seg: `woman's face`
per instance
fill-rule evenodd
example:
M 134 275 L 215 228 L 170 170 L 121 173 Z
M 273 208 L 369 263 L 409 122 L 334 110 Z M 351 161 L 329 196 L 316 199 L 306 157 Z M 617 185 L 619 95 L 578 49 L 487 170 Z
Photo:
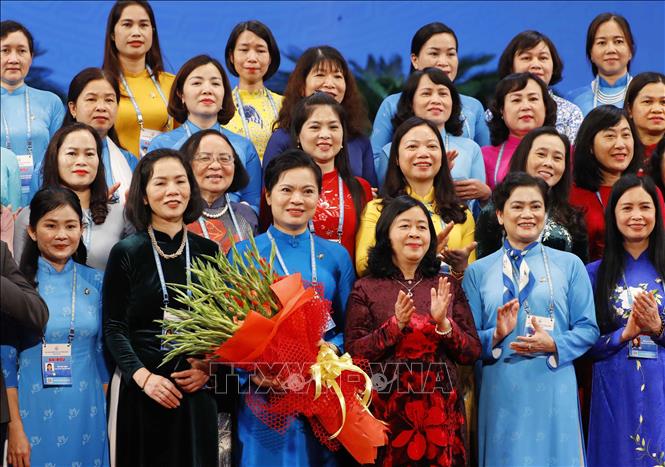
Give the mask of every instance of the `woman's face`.
M 189 114 L 207 118 L 218 114 L 222 107 L 225 92 L 224 89 L 224 82 L 220 71 L 213 63 L 207 63 L 196 68 L 186 77 L 183 87 L 181 98 Z
M 266 195 L 266 200 L 271 209 L 274 225 L 282 231 L 296 234 L 304 232 L 309 221 L 313 217 L 319 198 L 319 191 L 314 173 L 309 167 L 299 167 L 283 172 L 275 185 Z
M 458 67 L 458 63 L 457 44 L 452 34 L 448 33 L 439 33 L 430 37 L 421 48 L 419 54 L 411 54 L 411 61 L 414 68 L 420 70 L 429 67 L 435 67 L 441 69 L 448 77 L 452 82 L 456 78 Z
M 299 142 L 303 150 L 312 157 L 325 173 L 331 171 L 334 167 L 335 158 L 341 149 L 343 140 L 343 128 L 339 117 L 332 107 L 325 105 L 321 105 L 314 108 L 310 116 L 303 125 L 298 136 Z
M 653 231 L 656 221 L 656 210 L 653 199 L 641 186 L 636 186 L 625 191 L 619 199 L 615 208 L 615 212 L 617 227 L 623 237 L 625 242 L 640 242 L 648 239 Z
M 618 78 L 624 75 L 627 71 L 628 64 L 632 58 L 632 54 L 624 33 L 618 23 L 612 19 L 602 24 L 597 30 L 590 53 L 591 61 L 598 69 L 600 75 L 606 77 L 613 77 Z
M 159 220 L 167 222 L 176 222 L 181 221 L 190 199 L 191 190 L 186 171 L 180 160 L 172 157 L 166 157 L 156 161 L 153 166 L 153 173 L 146 186 L 145 204 L 149 205 L 152 212 L 152 222 Z
M 540 190 L 536 187 L 530 186 L 522 186 L 514 189 L 504 206 L 502 211 L 498 209 L 496 212 L 499 223 L 503 226 L 506 232 L 507 239 L 514 248 L 522 249 L 538 239 L 543 229 L 545 220 L 545 205 L 543 197 Z
M 34 229 L 28 225 L 28 233 L 34 242 L 35 241 L 42 257 L 54 266 L 63 266 L 76 251 L 79 245 L 81 239 L 82 229 L 81 221 L 75 210 L 70 205 L 64 205 L 48 212 L 39 219 Z
M 421 78 L 413 98 L 413 107 L 414 115 L 421 118 L 432 121 L 438 128 L 442 129 L 450 117 L 452 110 L 452 99 L 450 90 L 447 86 L 440 84 L 435 84 L 428 75 L 423 75 Z
M 114 26 L 112 39 L 116 46 L 119 55 L 123 57 L 136 59 L 144 57 L 152 47 L 153 37 L 153 26 L 146 10 L 141 6 L 137 4 L 132 4 L 125 7 L 122 12 L 119 19 Z
M 75 191 L 83 191 L 87 190 L 96 178 L 99 166 L 99 156 L 97 152 L 97 145 L 94 137 L 88 130 L 79 130 L 70 133 L 65 137 L 58 151 L 57 161 L 59 177 L 62 184 Z
M 109 82 L 104 79 L 100 79 L 91 81 L 86 85 L 76 101 L 68 103 L 69 110 L 76 121 L 90 125 L 99 133 L 101 137 L 106 137 L 107 133 L 114 125 L 117 113 L 118 107 L 117 97 L 113 88 Z
M 203 137 L 200 142 L 198 149 L 192 160 L 192 168 L 203 197 L 206 201 L 211 202 L 222 196 L 233 181 L 235 171 L 233 151 L 231 147 L 221 136 L 210 134 Z
M 434 133 L 431 128 L 425 125 L 420 125 L 409 130 L 401 139 L 399 143 L 398 154 L 398 166 L 409 184 L 413 184 L 425 182 L 432 182 L 434 178 L 441 168 L 443 154 L 439 139 Z
M 593 151 L 596 158 L 602 169 L 606 172 L 613 174 L 621 174 L 627 169 L 634 155 L 634 138 L 628 121 L 623 117 L 618 124 L 612 127 L 601 130 L 594 136 L 593 145 Z
M 532 48 L 519 51 L 514 55 L 513 64 L 513 72 L 516 73 L 528 72 L 534 74 L 544 81 L 545 85 L 549 85 L 553 72 L 553 61 L 550 49 L 543 40 Z
M 529 79 L 526 86 L 522 90 L 518 90 L 508 93 L 505 97 L 502 115 L 505 123 L 511 134 L 520 138 L 524 137 L 528 132 L 535 128 L 543 126 L 546 113 L 544 99 L 541 88 L 536 81 Z
M 3 84 L 14 86 L 20 85 L 28 74 L 32 61 L 32 56 L 30 52 L 28 40 L 24 33 L 20 31 L 10 32 L 6 37 L 0 39 L 0 76 Z
M 532 146 L 527 157 L 526 172 L 530 175 L 541 178 L 547 183 L 550 188 L 558 184 L 564 172 L 566 164 L 566 152 L 564 142 L 558 136 L 547 134 L 543 134 L 534 139 Z
M 271 62 L 271 59 L 267 42 L 251 31 L 245 29 L 238 37 L 236 41 L 235 47 L 232 52 L 231 60 L 241 81 L 251 84 L 262 82 L 263 77 L 266 73 Z
M 393 261 L 396 266 L 419 263 L 425 255 L 429 248 L 431 239 L 427 217 L 420 207 L 415 206 L 405 211 L 396 217 L 391 224 L 389 231 L 389 237 L 393 255 Z
M 346 84 L 343 72 L 341 68 L 331 62 L 323 62 L 314 66 L 307 75 L 305 81 L 305 87 L 303 92 L 303 96 L 309 96 L 317 92 L 324 92 L 332 97 L 339 103 L 343 101 L 346 89 Z
M 665 83 L 651 83 L 644 86 L 637 95 L 630 109 L 630 113 L 634 123 L 639 133 L 663 137 L 665 133 Z

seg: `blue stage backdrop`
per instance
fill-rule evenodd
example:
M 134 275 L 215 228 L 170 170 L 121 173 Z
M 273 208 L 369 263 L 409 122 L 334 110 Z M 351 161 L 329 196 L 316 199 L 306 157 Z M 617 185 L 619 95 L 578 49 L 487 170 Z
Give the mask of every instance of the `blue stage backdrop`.
M 281 72 L 270 84 L 275 90 L 280 90 L 299 53 L 309 46 L 327 44 L 338 48 L 354 65 L 354 73 L 359 77 L 372 111 L 384 91 L 392 91 L 408 71 L 409 46 L 412 35 L 421 25 L 434 21 L 443 21 L 455 30 L 460 40 L 460 58 L 469 58 L 469 69 L 457 80 L 465 92 L 486 97 L 496 83 L 493 74 L 502 49 L 515 34 L 525 29 L 536 29 L 546 34 L 554 41 L 565 63 L 564 80 L 555 88 L 562 94 L 589 83 L 593 77 L 584 51 L 586 30 L 593 17 L 607 10 L 624 15 L 630 21 L 637 46 L 630 72 L 665 69 L 665 1 L 618 2 L 576 1 L 572 2 L 554 1 L 409 2 L 387 1 L 366 2 L 298 1 L 273 2 L 153 1 L 162 47 L 168 70 L 174 72 L 190 57 L 203 52 L 223 60 L 223 52 L 229 32 L 236 23 L 248 19 L 260 19 L 272 29 L 282 52 Z M 26 1 L 1 1 L 1 19 L 12 19 L 24 23 L 34 35 L 41 53 L 34 61 L 35 71 L 64 93 L 71 78 L 84 67 L 101 65 L 106 18 L 112 3 L 104 1 Z

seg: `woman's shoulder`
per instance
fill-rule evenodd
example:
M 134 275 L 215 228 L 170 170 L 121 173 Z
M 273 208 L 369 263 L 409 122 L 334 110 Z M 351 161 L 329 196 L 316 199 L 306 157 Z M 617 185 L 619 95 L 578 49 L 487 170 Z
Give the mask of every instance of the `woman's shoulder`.
M 347 141 L 350 146 L 355 146 L 362 147 L 371 146 L 371 144 L 368 136 L 364 135 L 358 135 L 351 138 Z
M 466 151 L 472 152 L 476 152 L 481 153 L 481 148 L 477 142 L 469 138 L 463 136 L 459 136 L 449 135 L 450 140 L 455 143 L 455 145 L 461 148 Z
M 127 255 L 132 256 L 141 253 L 145 246 L 150 244 L 147 233 L 142 231 L 143 232 L 137 232 L 130 235 L 121 240 L 114 245 L 109 256 L 122 255 Z
M 62 106 L 62 100 L 53 92 L 36 88 L 30 86 L 26 86 L 26 90 L 29 90 L 31 98 L 38 97 L 38 99 L 48 103 Z
M 227 129 L 222 126 L 222 133 L 226 135 L 234 147 L 235 148 L 250 145 L 252 145 L 251 140 L 239 134 Z
M 462 107 L 467 109 L 472 110 L 481 114 L 484 112 L 484 108 L 481 102 L 477 99 L 471 96 L 460 94 L 460 98 L 462 105 Z
M 466 270 L 466 273 L 478 274 L 482 277 L 485 272 L 499 261 L 501 261 L 503 254 L 503 249 L 499 248 L 498 250 L 482 258 L 477 259 L 471 264 L 470 264 Z M 493 277 L 489 277 L 488 275 L 488 279 L 496 279 Z
M 175 80 L 175 75 L 171 73 L 164 71 L 163 71 L 159 73 L 159 77 L 158 79 L 161 85 L 168 85 L 170 88 Z
M 103 280 L 103 272 L 83 264 L 77 263 L 76 267 L 77 271 L 77 274 L 80 274 L 84 281 L 91 285 L 99 291 L 100 291 L 102 286 Z

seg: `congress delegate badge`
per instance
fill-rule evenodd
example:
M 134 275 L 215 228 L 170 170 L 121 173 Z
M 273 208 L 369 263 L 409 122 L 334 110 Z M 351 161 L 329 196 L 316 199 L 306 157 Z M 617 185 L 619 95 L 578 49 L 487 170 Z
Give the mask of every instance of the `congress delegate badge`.
M 554 319 L 549 317 L 535 316 L 536 320 L 541 328 L 547 332 L 552 333 L 554 329 Z M 531 336 L 535 334 L 535 330 L 533 326 L 531 321 L 534 315 L 528 315 L 525 323 L 524 332 L 524 336 Z
M 34 165 L 33 156 L 30 154 L 26 154 L 22 155 L 16 155 L 17 162 L 19 167 L 20 178 L 21 188 L 21 193 L 25 195 L 29 194 L 30 188 L 30 184 L 32 177 L 34 169 Z
M 628 358 L 654 359 L 658 359 L 658 345 L 652 340 L 650 336 L 644 335 L 639 335 L 630 341 Z
M 72 367 L 71 344 L 63 343 L 65 344 L 42 344 L 42 373 L 44 386 L 71 386 L 72 382 Z
M 161 131 L 143 128 L 140 128 L 139 143 L 140 156 L 142 157 L 148 152 L 148 148 L 151 142 L 154 138 L 162 133 Z
M 165 310 L 164 309 L 163 316 L 163 320 L 167 321 L 180 321 L 180 318 L 173 314 Z M 172 345 L 167 343 L 163 342 L 160 350 L 164 351 L 168 351 L 172 350 Z M 174 331 L 163 328 L 161 333 L 166 335 L 173 334 Z

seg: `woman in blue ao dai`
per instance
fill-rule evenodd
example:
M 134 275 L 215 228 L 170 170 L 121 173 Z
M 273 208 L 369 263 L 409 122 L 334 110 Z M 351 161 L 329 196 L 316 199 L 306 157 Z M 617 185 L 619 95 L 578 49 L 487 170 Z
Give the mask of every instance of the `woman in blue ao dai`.
M 597 317 L 602 335 L 588 354 L 594 360 L 588 447 L 589 466 L 623 465 L 642 466 L 661 465 L 665 459 L 665 426 L 662 415 L 665 411 L 665 336 L 664 332 L 665 312 L 663 305 L 665 269 L 665 232 L 655 187 L 651 179 L 628 175 L 623 177 L 614 185 L 606 215 L 606 247 L 603 259 L 587 265 L 587 269 L 594 287 Z
M 12 418 L 9 428 L 8 447 L 8 462 L 13 465 L 60 465 L 96 466 L 109 465 L 106 424 L 105 391 L 109 376 L 102 350 L 101 273 L 84 265 L 85 249 L 81 240 L 82 228 L 82 210 L 77 196 L 67 188 L 50 188 L 37 192 L 30 205 L 29 241 L 21 258 L 21 270 L 28 279 L 36 283 L 39 293 L 48 305 L 50 315 L 42 341 L 17 336 L 14 345 L 2 346 L 2 368 L 7 379 L 8 393 Z M 55 350 L 64 350 L 64 354 L 56 354 Z
M 492 195 L 499 221 L 505 229 L 506 237 L 502 249 L 473 263 L 466 271 L 463 286 L 471 307 L 482 346 L 478 428 L 479 466 L 551 465 L 562 466 L 585 466 L 584 448 L 573 360 L 586 352 L 598 339 L 591 286 L 581 260 L 573 254 L 543 246 L 538 239 L 544 227 L 547 204 L 547 184 L 542 180 L 520 172 L 509 174 Z

